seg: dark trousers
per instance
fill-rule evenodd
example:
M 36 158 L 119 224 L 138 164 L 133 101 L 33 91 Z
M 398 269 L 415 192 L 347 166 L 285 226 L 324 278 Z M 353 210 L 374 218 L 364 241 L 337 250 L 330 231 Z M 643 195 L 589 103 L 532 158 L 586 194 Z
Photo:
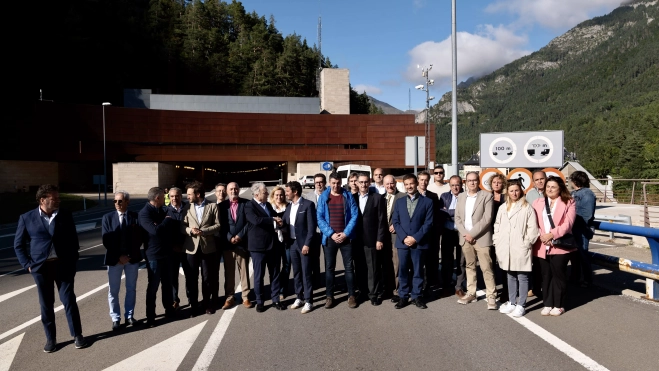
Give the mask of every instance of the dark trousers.
M 265 269 L 268 269 L 270 284 L 270 292 L 273 303 L 279 302 L 279 282 L 281 256 L 282 252 L 273 248 L 272 250 L 262 251 L 260 252 L 250 251 L 252 259 L 254 272 L 254 290 L 257 304 L 263 304 L 264 300 L 263 298 Z
M 534 256 L 532 258 L 532 265 L 531 282 L 530 286 L 531 286 L 534 294 L 537 298 L 542 299 L 544 293 L 542 292 L 543 286 L 542 272 L 540 260 L 542 260 L 538 257 Z
M 218 258 L 216 252 L 204 254 L 199 247 L 195 253 L 187 255 L 190 272 L 189 277 L 186 277 L 186 288 L 189 294 L 189 301 L 194 307 L 198 302 L 198 289 L 199 269 L 201 266 L 202 285 L 202 296 L 206 309 L 213 309 L 216 304 L 219 290 L 219 267 L 217 262 Z
M 490 255 L 492 260 L 494 279 L 495 277 L 495 284 L 497 285 L 502 284 L 502 294 L 500 297 L 504 300 L 508 298 L 508 286 L 507 273 L 501 269 L 498 263 L 496 256 L 495 246 L 490 246 Z
M 71 263 L 64 263 L 60 261 L 47 261 L 42 266 L 38 272 L 31 272 L 37 286 L 41 311 L 41 319 L 47 339 L 56 340 L 56 331 L 54 307 L 55 296 L 54 295 L 54 284 L 57 287 L 60 299 L 64 307 L 71 336 L 77 336 L 82 334 L 81 321 L 74 291 L 74 279 L 76 272 L 76 267 L 75 262 Z
M 569 259 L 569 254 L 561 254 L 557 255 L 547 255 L 546 259 L 539 259 L 542 276 L 542 282 L 543 302 L 545 307 L 553 307 L 564 308 L 567 288 L 567 266 Z
M 573 235 L 577 244 L 577 251 L 570 253 L 571 268 L 570 281 L 579 282 L 582 273 L 584 282 L 588 283 L 592 283 L 592 277 L 591 256 L 589 252 L 589 239 L 580 233 L 575 233 L 573 228 Z
M 392 247 L 391 239 L 388 233 L 384 242 L 384 246 L 381 252 L 381 256 L 383 277 L 383 289 L 385 293 L 385 296 L 389 297 L 392 295 L 397 295 L 398 283 L 398 260 L 397 249 Z
M 462 249 L 459 243 L 459 236 L 457 231 L 444 229 L 441 241 L 441 272 L 442 286 L 445 290 L 451 287 L 453 279 L 454 266 L 456 270 L 456 277 L 455 290 L 465 290 L 465 284 L 466 280 L 465 269 L 466 264 L 465 259 L 462 253 Z
M 172 310 L 173 299 L 171 287 L 171 259 L 169 257 L 148 261 L 146 266 L 148 275 L 148 281 L 146 295 L 146 316 L 149 321 L 155 319 L 156 313 L 156 296 L 159 284 L 161 287 L 162 303 L 166 313 L 170 313 Z
M 328 297 L 334 297 L 334 287 L 335 271 L 337 254 L 340 250 L 342 256 L 345 273 L 345 278 L 349 295 L 355 296 L 353 267 L 352 258 L 352 247 L 351 242 L 348 241 L 338 244 L 328 237 L 327 244 L 324 251 L 325 261 L 326 295 Z
M 432 241 L 428 250 L 426 250 L 424 261 L 425 268 L 424 271 L 424 290 L 429 290 L 431 286 L 435 286 L 439 284 L 438 280 L 439 272 L 439 256 L 440 252 L 439 241 L 438 239 L 433 237 Z
M 399 280 L 399 290 L 398 290 L 401 300 L 407 297 L 411 293 L 412 299 L 416 299 L 421 296 L 424 282 L 424 277 L 423 266 L 425 259 L 426 250 L 422 250 L 415 248 L 409 249 L 398 249 L 399 265 L 399 272 L 398 276 Z M 412 271 L 412 283 L 409 279 L 409 271 Z
M 280 287 L 279 294 L 287 297 L 291 267 L 291 254 L 290 249 L 287 245 L 282 251 L 281 262 L 281 269 L 279 277 L 280 277 Z
M 179 279 L 180 273 L 179 268 L 182 267 L 183 268 L 184 276 L 186 279 L 186 297 L 190 303 L 190 294 L 187 288 L 187 281 L 190 274 L 190 266 L 187 259 L 187 253 L 183 252 L 173 252 L 172 257 L 172 273 L 171 278 L 173 299 L 176 303 L 180 303 L 179 290 Z
M 292 268 L 294 276 L 294 287 L 296 298 L 304 301 L 308 303 L 313 303 L 313 295 L 311 265 L 311 247 L 308 255 L 303 255 L 300 248 L 296 244 L 292 244 L 288 249 Z
M 355 289 L 360 291 L 360 296 L 365 296 L 369 291 L 369 278 L 368 265 L 366 261 L 367 257 L 365 255 L 366 253 L 365 248 L 360 241 L 355 241 L 353 240 L 351 245 L 356 247 L 352 249 L 351 254 L 353 264 L 352 264 L 354 275 Z
M 363 246 L 363 252 L 365 259 L 365 263 L 367 270 L 368 297 L 372 300 L 382 296 L 383 292 L 383 281 L 382 276 L 383 272 L 382 263 L 382 250 L 377 250 L 376 247 Z
M 309 255 L 311 274 L 312 274 L 313 288 L 316 289 L 320 288 L 322 284 L 322 274 L 320 268 L 321 267 L 320 260 L 321 248 L 325 249 L 322 245 L 322 236 L 319 232 L 315 232 L 312 241 L 312 246 L 310 246 L 310 257 Z

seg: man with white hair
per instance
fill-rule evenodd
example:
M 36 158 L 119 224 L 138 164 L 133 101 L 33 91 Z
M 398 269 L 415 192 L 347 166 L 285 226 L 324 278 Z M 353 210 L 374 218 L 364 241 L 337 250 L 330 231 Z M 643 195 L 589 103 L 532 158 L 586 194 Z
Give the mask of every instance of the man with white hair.
M 245 205 L 245 214 L 249 225 L 247 242 L 248 248 L 252 258 L 254 271 L 254 290 L 257 304 L 256 311 L 260 313 L 265 311 L 263 294 L 264 286 L 264 277 L 266 266 L 269 273 L 271 299 L 275 308 L 279 310 L 287 309 L 279 300 L 280 287 L 279 283 L 280 263 L 282 253 L 274 242 L 278 237 L 276 229 L 283 226 L 283 220 L 277 216 L 268 199 L 268 191 L 264 183 L 258 182 L 253 184 L 251 188 L 253 199 Z

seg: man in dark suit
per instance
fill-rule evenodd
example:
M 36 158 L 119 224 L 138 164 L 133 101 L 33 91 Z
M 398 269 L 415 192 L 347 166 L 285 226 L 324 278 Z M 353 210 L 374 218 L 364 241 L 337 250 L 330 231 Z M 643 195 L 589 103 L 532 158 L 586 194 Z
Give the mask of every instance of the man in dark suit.
M 407 193 L 398 191 L 397 186 L 397 182 L 393 175 L 387 175 L 384 179 L 384 183 L 386 192 L 384 196 L 386 203 L 386 209 L 388 229 L 389 236 L 385 238 L 385 246 L 383 250 L 385 254 L 384 275 L 384 280 L 387 292 L 392 292 L 391 301 L 396 304 L 400 300 L 398 292 L 399 284 L 398 275 L 399 265 L 397 249 L 395 247 L 396 233 L 392 223 L 393 210 L 395 207 L 395 202 L 400 198 L 404 198 Z
M 440 222 L 441 217 L 439 205 L 439 195 L 427 189 L 431 177 L 428 172 L 422 171 L 417 175 L 418 185 L 417 189 L 420 195 L 428 198 L 433 201 L 433 217 L 434 223 L 431 230 L 431 243 L 425 257 L 425 268 L 424 291 L 424 295 L 428 300 L 432 294 L 432 287 L 439 287 L 439 256 L 440 248 L 439 244 L 441 227 Z
M 171 275 L 173 303 L 173 307 L 176 311 L 180 308 L 179 285 L 180 268 L 182 268 L 186 283 L 185 287 L 186 295 L 189 304 L 191 304 L 187 281 L 191 274 L 190 266 L 187 259 L 187 255 L 183 246 L 186 236 L 180 231 L 180 225 L 189 208 L 189 203 L 182 201 L 182 190 L 177 187 L 171 187 L 169 190 L 170 205 L 166 207 L 167 215 L 172 219 L 170 229 L 172 241 L 172 268 Z
M 450 191 L 443 193 L 440 197 L 440 210 L 442 213 L 442 220 L 443 226 L 442 230 L 441 253 L 441 271 L 443 291 L 445 297 L 453 294 L 452 277 L 456 259 L 459 263 L 457 267 L 455 289 L 455 295 L 461 298 L 465 295 L 465 267 L 466 263 L 459 241 L 459 236 L 454 220 L 457 203 L 458 195 L 463 192 L 462 184 L 462 180 L 460 176 L 454 175 L 449 180 Z
M 64 306 L 71 336 L 74 337 L 75 347 L 79 349 L 88 346 L 83 336 L 79 312 L 74 291 L 74 279 L 76 272 L 76 266 L 79 256 L 79 244 L 76 230 L 72 215 L 69 211 L 59 209 L 60 200 L 57 186 L 48 184 L 40 186 L 36 194 L 36 198 L 39 203 L 39 207 L 20 216 L 14 240 L 14 247 L 17 258 L 22 267 L 32 274 L 37 287 L 41 309 L 41 319 L 47 340 L 43 351 L 49 353 L 56 350 L 56 332 L 54 308 L 54 285 L 56 285 L 59 293 L 59 298 Z
M 156 294 L 160 284 L 162 301 L 166 318 L 172 318 L 174 314 L 171 280 L 171 262 L 172 248 L 171 227 L 175 222 L 171 217 L 167 217 L 164 207 L 164 191 L 158 187 L 154 187 L 148 190 L 147 197 L 148 201 L 138 215 L 139 224 L 146 231 L 144 244 L 147 261 L 148 282 L 146 296 L 146 326 L 151 327 L 155 326 L 156 308 Z
M 312 246 L 315 230 L 317 226 L 315 203 L 301 197 L 302 193 L 302 187 L 299 182 L 294 181 L 286 184 L 285 191 L 286 197 L 290 201 L 283 216 L 284 229 L 283 227 L 285 240 L 290 250 L 291 262 L 294 274 L 294 285 L 296 296 L 295 302 L 291 305 L 291 309 L 296 309 L 302 307 L 301 313 L 305 314 L 311 311 L 313 299 L 312 276 L 310 259 Z
M 322 235 L 319 228 L 317 227 L 315 232 L 310 254 L 313 288 L 316 289 L 322 286 L 322 275 L 320 271 L 320 255 L 322 243 Z M 314 192 L 303 195 L 303 197 L 313 202 L 317 211 L 318 207 L 318 200 L 326 189 L 327 181 L 325 174 L 321 173 L 314 174 Z
M 222 309 L 227 310 L 235 305 L 235 270 L 237 266 L 241 282 L 242 298 L 242 303 L 245 308 L 251 308 L 253 305 L 249 299 L 249 295 L 251 288 L 249 268 L 249 264 L 250 256 L 247 245 L 247 234 L 249 226 L 245 214 L 245 205 L 250 201 L 239 197 L 240 189 L 238 183 L 232 182 L 227 185 L 228 199 L 221 202 L 218 206 L 218 211 L 220 215 L 220 230 L 219 237 L 224 240 L 222 244 L 223 248 L 222 254 L 224 263 L 225 281 L 224 287 L 226 299 Z
M 287 309 L 279 300 L 279 293 L 280 287 L 279 282 L 280 264 L 282 253 L 275 248 L 274 239 L 278 238 L 275 226 L 280 227 L 284 225 L 281 218 L 274 216 L 275 212 L 268 200 L 268 191 L 265 184 L 259 182 L 253 184 L 251 188 L 253 199 L 245 205 L 245 214 L 249 224 L 248 237 L 248 249 L 253 260 L 254 274 L 254 289 L 256 297 L 256 311 L 261 312 L 265 311 L 263 295 L 265 270 L 267 266 L 269 274 L 271 297 L 275 308 L 279 310 Z
M 130 194 L 125 191 L 117 191 L 114 196 L 114 205 L 116 210 L 104 215 L 102 219 L 102 236 L 103 244 L 106 249 L 105 264 L 108 269 L 108 279 L 109 283 L 108 298 L 112 323 L 112 328 L 115 332 L 120 329 L 121 321 L 121 315 L 119 294 L 122 274 L 125 274 L 125 280 L 126 292 L 124 302 L 124 313 L 126 325 L 134 326 L 139 322 L 133 318 L 136 299 L 136 289 L 139 267 L 139 263 L 142 259 L 140 248 L 143 241 L 142 230 L 138 222 L 138 216 L 136 212 L 128 211 L 128 206 L 130 202 Z
M 399 280 L 400 284 L 399 293 L 400 299 L 396 305 L 396 309 L 400 309 L 407 305 L 408 301 L 407 295 L 411 293 L 412 302 L 419 308 L 424 309 L 428 308 L 422 300 L 422 290 L 424 281 L 423 266 L 425 259 L 425 253 L 433 242 L 431 230 L 433 223 L 433 203 L 429 198 L 421 196 L 417 190 L 417 177 L 412 174 L 408 174 L 403 177 L 404 186 L 407 192 L 407 197 L 397 200 L 393 211 L 392 222 L 397 235 L 396 243 L 399 259 Z M 413 278 L 411 286 L 407 275 L 410 269 L 413 273 Z
M 385 236 L 387 232 L 387 223 L 386 206 L 384 198 L 380 195 L 376 189 L 370 187 L 370 177 L 364 173 L 360 173 L 357 181 L 359 192 L 353 196 L 359 208 L 357 223 L 355 230 L 357 231 L 355 241 L 353 245 L 355 249 L 361 249 L 366 267 L 367 286 L 369 299 L 374 306 L 380 305 L 383 291 L 382 272 L 382 250 L 384 246 Z

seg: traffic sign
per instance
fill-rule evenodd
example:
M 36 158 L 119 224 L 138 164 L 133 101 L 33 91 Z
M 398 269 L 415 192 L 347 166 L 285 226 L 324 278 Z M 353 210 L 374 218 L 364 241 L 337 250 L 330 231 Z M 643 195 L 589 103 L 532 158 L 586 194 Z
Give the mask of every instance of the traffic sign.
M 498 133 L 481 133 L 480 138 L 480 166 L 484 168 L 495 167 L 505 167 L 509 168 L 522 167 L 530 168 L 547 167 L 560 167 L 563 163 L 563 130 L 555 131 L 518 132 Z
M 525 194 L 533 188 L 532 173 L 528 170 L 524 168 L 517 168 L 512 170 L 508 173 L 507 180 L 519 180 L 522 185 L 522 189 Z
M 484 169 L 481 173 L 480 180 L 480 189 L 485 190 L 491 192 L 492 190 L 489 182 L 491 177 L 495 175 L 495 174 L 499 174 L 503 175 L 503 173 L 499 170 L 495 168 L 486 168 L 488 169 Z
M 333 170 L 334 166 L 333 167 L 333 162 L 321 162 L 321 170 L 324 171 L 329 171 Z
M 542 170 L 545 172 L 545 173 L 547 177 L 552 176 L 559 177 L 563 179 L 563 181 L 566 181 L 566 179 L 562 172 L 555 168 L 546 168 Z
M 503 165 L 510 163 L 517 155 L 517 147 L 515 143 L 509 138 L 505 136 L 501 136 L 492 140 L 489 149 L 488 154 L 491 160 L 498 164 Z

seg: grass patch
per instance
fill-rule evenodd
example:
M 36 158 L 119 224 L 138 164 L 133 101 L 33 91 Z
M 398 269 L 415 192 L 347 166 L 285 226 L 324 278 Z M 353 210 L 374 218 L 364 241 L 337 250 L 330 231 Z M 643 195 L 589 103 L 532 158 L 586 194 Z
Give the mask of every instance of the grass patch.
M 20 215 L 32 209 L 37 208 L 38 204 L 35 198 L 36 197 L 36 193 L 27 192 L 29 193 L 0 193 L 0 205 L 2 205 L 4 213 L 0 213 L 0 224 L 14 223 L 18 221 Z M 83 197 L 64 193 L 60 193 L 60 198 L 61 200 L 60 207 L 72 211 L 83 210 Z M 86 202 L 87 208 L 91 208 L 97 204 L 97 202 L 92 200 L 87 199 Z

